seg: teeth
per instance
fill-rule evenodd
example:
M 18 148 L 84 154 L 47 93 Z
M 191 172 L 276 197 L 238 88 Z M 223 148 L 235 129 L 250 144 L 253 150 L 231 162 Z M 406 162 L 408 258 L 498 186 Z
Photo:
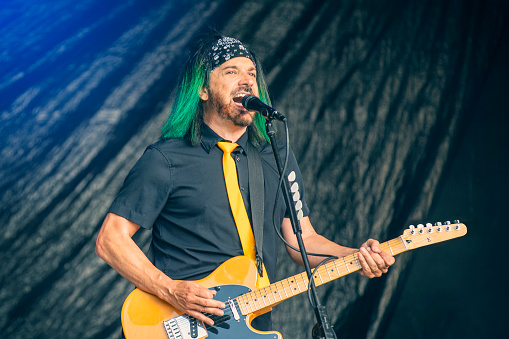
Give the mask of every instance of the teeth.
M 239 94 L 241 93 L 237 94 L 233 97 L 237 97 L 235 98 L 239 97 L 243 97 L 247 94 Z

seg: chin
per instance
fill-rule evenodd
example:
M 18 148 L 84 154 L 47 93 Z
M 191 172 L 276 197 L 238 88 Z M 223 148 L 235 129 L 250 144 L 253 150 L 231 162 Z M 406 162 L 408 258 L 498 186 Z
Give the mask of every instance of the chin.
M 239 126 L 246 127 L 250 125 L 254 122 L 254 117 L 248 114 L 247 116 L 243 115 L 239 116 L 239 119 L 237 119 L 237 122 Z

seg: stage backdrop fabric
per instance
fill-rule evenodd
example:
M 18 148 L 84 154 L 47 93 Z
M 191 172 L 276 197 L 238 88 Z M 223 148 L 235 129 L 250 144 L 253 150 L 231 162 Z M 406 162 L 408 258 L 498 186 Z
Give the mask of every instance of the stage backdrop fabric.
M 95 239 L 108 208 L 131 167 L 149 144 L 158 140 L 162 124 L 168 116 L 179 71 L 192 36 L 211 25 L 248 44 L 263 61 L 274 107 L 288 117 L 290 142 L 302 169 L 312 222 L 318 232 L 339 243 L 357 248 L 368 238 L 386 240 L 398 237 L 409 224 L 461 219 L 470 229 L 466 237 L 398 256 L 395 265 L 384 278 L 371 280 L 354 273 L 318 289 L 339 338 L 467 338 L 498 337 L 504 332 L 503 306 L 509 301 L 503 257 L 507 232 L 502 215 L 508 205 L 507 74 L 509 5 L 508 1 L 439 0 L 337 1 L 287 0 L 209 1 L 50 1 L 30 2 L 15 0 L 0 2 L 0 258 L 0 332 L 3 338 L 119 338 L 121 330 L 119 315 L 123 300 L 134 287 L 94 254 Z M 273 326 L 287 338 L 309 338 L 314 316 L 304 293 L 275 307 Z M 288 259 L 282 245 L 278 279 L 304 271 Z M 142 230 L 134 237 L 143 249 L 148 248 L 150 233 Z

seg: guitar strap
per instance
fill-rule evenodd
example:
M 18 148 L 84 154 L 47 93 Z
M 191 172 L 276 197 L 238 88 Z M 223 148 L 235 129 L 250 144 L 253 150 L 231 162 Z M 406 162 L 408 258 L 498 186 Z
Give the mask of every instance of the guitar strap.
M 249 177 L 249 192 L 252 220 L 252 224 L 255 241 L 255 245 L 256 261 L 258 272 L 261 277 L 263 276 L 263 239 L 264 217 L 264 182 L 263 171 L 260 154 L 258 149 L 248 142 L 248 150 L 247 154 Z

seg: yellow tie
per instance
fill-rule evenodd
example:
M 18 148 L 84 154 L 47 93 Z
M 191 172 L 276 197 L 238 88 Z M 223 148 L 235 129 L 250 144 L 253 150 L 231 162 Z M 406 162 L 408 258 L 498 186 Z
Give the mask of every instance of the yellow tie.
M 231 156 L 231 153 L 239 144 L 228 142 L 218 142 L 218 147 L 223 150 L 223 169 L 227 192 L 232 212 L 241 242 L 244 254 L 256 262 L 255 245 L 255 240 L 239 187 L 235 162 Z M 263 267 L 263 278 L 258 275 L 257 284 L 257 288 L 268 286 L 270 283 L 264 265 Z

